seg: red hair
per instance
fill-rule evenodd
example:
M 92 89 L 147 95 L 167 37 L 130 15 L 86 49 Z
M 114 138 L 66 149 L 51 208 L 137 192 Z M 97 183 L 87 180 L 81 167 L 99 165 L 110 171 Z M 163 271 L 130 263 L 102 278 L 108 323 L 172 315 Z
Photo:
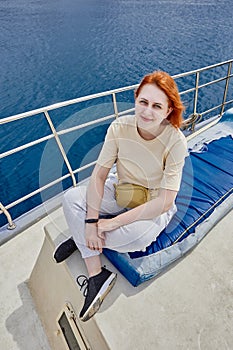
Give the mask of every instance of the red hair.
M 156 71 L 152 73 L 145 76 L 142 80 L 139 86 L 135 91 L 135 98 L 137 98 L 143 86 L 147 84 L 155 84 L 159 88 L 167 95 L 169 102 L 169 107 L 172 107 L 172 111 L 167 118 L 172 125 L 178 129 L 181 125 L 183 120 L 182 113 L 185 109 L 183 104 L 180 98 L 177 86 L 174 80 L 168 73 L 161 71 Z

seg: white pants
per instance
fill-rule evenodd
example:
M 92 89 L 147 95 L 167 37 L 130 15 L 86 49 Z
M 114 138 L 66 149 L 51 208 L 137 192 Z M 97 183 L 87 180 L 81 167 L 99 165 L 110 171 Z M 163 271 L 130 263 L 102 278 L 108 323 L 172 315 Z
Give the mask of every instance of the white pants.
M 117 229 L 110 232 L 106 232 L 105 239 L 105 247 L 120 252 L 131 252 L 145 250 L 147 246 L 151 244 L 165 227 L 166 227 L 177 210 L 175 204 L 170 210 L 155 218 L 150 220 L 139 220 L 127 225 L 122 226 Z M 84 221 L 86 217 L 86 186 L 78 186 L 67 191 L 64 196 L 63 209 L 70 232 L 83 258 L 94 256 L 101 254 L 97 251 L 91 250 L 86 246 L 85 239 L 85 223 Z M 111 214 L 116 215 L 127 210 L 118 206 L 115 199 L 115 189 L 113 184 L 118 180 L 111 173 L 105 184 L 104 190 L 104 194 L 99 215 L 103 215 Z

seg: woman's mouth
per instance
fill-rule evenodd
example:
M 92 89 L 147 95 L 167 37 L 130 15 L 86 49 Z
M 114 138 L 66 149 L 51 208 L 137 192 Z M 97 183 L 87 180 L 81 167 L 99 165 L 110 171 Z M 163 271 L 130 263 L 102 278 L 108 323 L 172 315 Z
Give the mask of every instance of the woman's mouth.
M 151 122 L 153 119 L 148 118 L 141 116 L 141 119 L 145 122 Z

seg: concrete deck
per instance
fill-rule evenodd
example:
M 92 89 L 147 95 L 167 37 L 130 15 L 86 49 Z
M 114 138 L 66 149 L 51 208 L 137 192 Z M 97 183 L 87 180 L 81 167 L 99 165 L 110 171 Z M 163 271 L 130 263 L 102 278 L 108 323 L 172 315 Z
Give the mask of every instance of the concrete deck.
M 43 242 L 44 236 L 43 226 L 50 221 L 47 217 L 6 243 L 0 246 L 0 304 L 0 348 L 3 350 L 50 350 L 47 339 L 38 316 L 35 310 L 33 301 L 28 288 L 27 283 Z
M 233 339 L 233 250 L 232 235 L 233 211 L 230 212 L 204 239 L 190 254 L 176 264 L 163 275 L 136 288 L 132 287 L 119 273 L 116 286 L 106 299 L 99 312 L 96 316 L 96 320 L 101 326 L 108 343 L 111 349 L 128 349 L 185 350 L 217 350 L 232 349 Z M 50 350 L 48 342 L 36 312 L 27 286 L 27 282 L 32 271 L 44 239 L 44 233 L 42 227 L 50 221 L 51 217 L 42 220 L 16 237 L 0 247 L 0 280 L 1 290 L 0 319 L 0 329 L 1 349 L 8 350 Z

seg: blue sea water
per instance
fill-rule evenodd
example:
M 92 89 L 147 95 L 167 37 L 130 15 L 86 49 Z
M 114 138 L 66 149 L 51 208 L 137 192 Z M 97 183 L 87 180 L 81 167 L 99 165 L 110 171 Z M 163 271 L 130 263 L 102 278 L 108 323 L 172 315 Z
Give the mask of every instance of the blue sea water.
M 0 0 L 0 99 L 1 103 L 0 114 L 1 118 L 69 99 L 114 88 L 135 84 L 139 82 L 143 75 L 156 69 L 166 70 L 172 75 L 230 59 L 233 53 L 232 0 L 157 0 L 113 0 Z M 41 145 L 2 160 L 0 164 L 1 185 L 0 200 L 5 206 L 15 200 L 20 196 L 36 189 L 39 183 L 41 160 L 46 145 Z M 49 130 L 42 117 L 28 118 L 27 123 L 17 122 L 0 126 L 1 153 L 31 140 L 48 134 Z M 99 137 L 97 144 L 103 139 L 103 132 L 106 126 L 92 130 L 91 138 L 81 135 L 70 151 L 71 163 L 75 163 L 77 152 L 73 151 L 78 148 L 84 158 L 95 145 L 95 138 Z M 13 217 L 17 217 L 27 210 L 41 202 L 40 195 L 22 205 L 18 205 L 10 211 Z M 57 125 L 62 124 L 74 110 L 58 116 L 54 115 Z M 59 154 L 53 154 L 51 161 L 54 167 Z M 0 226 L 6 222 L 3 215 L 0 215 Z M 53 170 L 47 169 L 49 178 Z

